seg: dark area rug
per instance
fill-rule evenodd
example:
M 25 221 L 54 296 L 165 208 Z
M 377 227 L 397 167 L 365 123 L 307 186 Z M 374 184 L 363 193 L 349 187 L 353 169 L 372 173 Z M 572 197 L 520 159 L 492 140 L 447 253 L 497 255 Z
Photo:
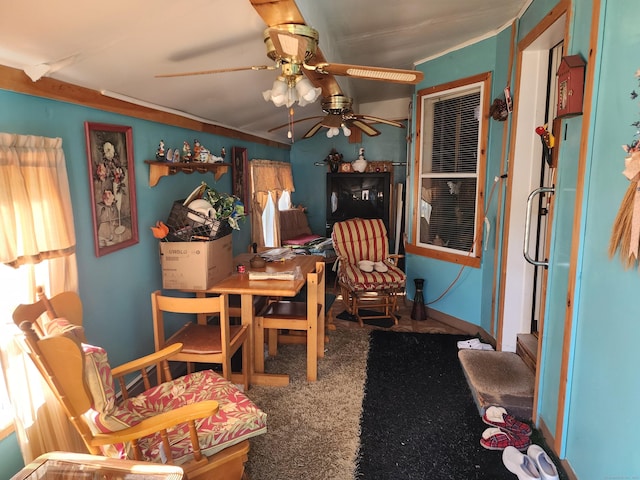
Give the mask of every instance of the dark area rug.
M 363 319 L 363 323 L 367 325 L 385 328 L 391 328 L 395 323 L 393 318 L 387 317 L 388 318 L 367 319 Z M 355 315 L 352 315 L 345 310 L 336 316 L 336 318 L 343 320 L 357 323 L 358 321 Z M 359 312 L 361 316 L 376 315 L 380 315 L 383 313 L 364 309 L 360 309 Z
M 448 479 L 455 480 L 513 480 L 516 476 L 507 470 L 502 461 L 502 451 L 485 450 L 479 443 L 483 431 L 489 427 L 482 422 L 458 359 L 457 341 L 469 338 L 465 336 L 438 334 L 406 333 L 377 330 L 371 332 L 371 337 L 361 421 L 361 441 L 357 461 L 355 478 L 367 480 L 378 479 L 411 480 L 417 479 L 440 480 Z M 539 432 L 534 431 L 533 442 L 541 444 Z

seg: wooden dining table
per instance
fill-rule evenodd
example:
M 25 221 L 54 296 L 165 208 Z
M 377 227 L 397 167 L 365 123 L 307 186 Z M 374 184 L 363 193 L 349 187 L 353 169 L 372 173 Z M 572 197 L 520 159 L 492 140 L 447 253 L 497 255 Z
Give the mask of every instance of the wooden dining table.
M 281 297 L 294 297 L 300 292 L 306 282 L 307 274 L 315 271 L 316 262 L 323 261 L 323 257 L 315 255 L 296 255 L 292 258 L 277 261 L 267 262 L 265 266 L 260 268 L 251 268 L 250 261 L 254 254 L 246 253 L 234 257 L 234 266 L 244 265 L 244 273 L 235 272 L 223 279 L 204 291 L 196 291 L 196 295 L 217 294 L 230 294 L 241 295 L 241 323 L 249 326 L 248 344 L 249 352 L 249 383 L 255 385 L 283 386 L 289 384 L 289 376 L 285 374 L 270 374 L 255 370 L 255 355 L 263 354 L 263 347 L 259 348 L 254 347 L 254 296 Z M 250 273 L 255 271 L 271 273 L 284 272 L 294 272 L 294 279 L 250 279 Z

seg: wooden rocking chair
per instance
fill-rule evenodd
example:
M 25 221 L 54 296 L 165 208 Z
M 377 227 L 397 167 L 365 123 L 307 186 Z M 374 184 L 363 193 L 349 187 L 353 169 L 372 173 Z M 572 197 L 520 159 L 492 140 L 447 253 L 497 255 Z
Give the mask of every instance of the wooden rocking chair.
M 180 465 L 189 479 L 242 480 L 249 449 L 249 438 L 266 432 L 266 415 L 230 382 L 210 370 L 190 374 L 152 387 L 146 371 L 147 366 L 161 365 L 166 379 L 172 378 L 167 361 L 183 347 L 177 344 L 142 358 L 111 369 L 105 350 L 80 342 L 84 337 L 80 324 L 58 317 L 58 307 L 64 311 L 60 296 L 53 297 L 49 302 L 42 293 L 35 304 L 18 306 L 12 316 L 24 332 L 24 347 L 62 405 L 70 421 L 81 436 L 89 453 L 109 457 Z M 124 377 L 140 371 L 146 391 L 132 398 L 128 398 Z M 122 400 L 118 402 L 114 380 L 119 379 Z M 39 319 L 45 312 L 48 318 Z

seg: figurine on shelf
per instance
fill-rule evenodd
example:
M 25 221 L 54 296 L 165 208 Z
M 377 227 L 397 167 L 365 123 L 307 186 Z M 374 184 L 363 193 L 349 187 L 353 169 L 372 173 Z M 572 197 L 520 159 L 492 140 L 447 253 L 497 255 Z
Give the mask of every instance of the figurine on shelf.
M 188 142 L 184 140 L 183 145 L 182 162 L 191 162 L 192 160 L 192 155 L 191 148 Z
M 202 147 L 199 141 L 200 140 L 194 139 L 193 156 L 193 160 L 197 162 L 202 160 L 201 159 L 200 157 L 201 153 Z
M 156 160 L 160 161 L 164 161 L 165 159 L 165 145 L 163 140 L 160 140 L 158 148 L 156 154 Z
M 328 163 L 331 172 L 334 173 L 338 172 L 343 159 L 343 155 L 338 152 L 335 148 L 332 148 L 329 154 L 325 160 L 326 163 Z
M 220 155 L 223 160 L 223 162 L 226 156 L 226 151 L 224 147 L 221 148 L 221 153 Z
M 364 156 L 364 147 L 359 148 L 359 154 L 358 159 L 351 163 L 354 170 L 361 173 L 365 171 L 367 166 L 367 161 Z

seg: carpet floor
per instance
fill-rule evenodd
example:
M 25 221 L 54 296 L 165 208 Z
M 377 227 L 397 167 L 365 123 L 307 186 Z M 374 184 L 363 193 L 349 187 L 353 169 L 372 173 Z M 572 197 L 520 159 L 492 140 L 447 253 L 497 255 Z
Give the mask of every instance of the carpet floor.
M 479 443 L 482 433 L 488 426 L 482 422 L 457 357 L 456 341 L 467 338 L 463 336 L 372 331 L 362 412 L 360 446 L 355 477 L 359 479 L 430 480 L 459 479 L 513 480 L 514 475 L 505 468 L 502 461 L 502 452 L 486 450 Z
M 320 359 L 318 382 L 306 382 L 304 345 L 283 345 L 276 357 L 265 360 L 266 372 L 290 374 L 290 384 L 285 387 L 253 386 L 246 394 L 268 414 L 268 432 L 253 439 L 246 470 L 251 480 L 411 480 L 470 479 L 512 480 L 516 477 L 503 466 L 501 451 L 488 451 L 478 444 L 482 433 L 488 426 L 482 422 L 457 356 L 457 340 L 468 339 L 468 335 L 412 333 L 354 328 L 330 331 L 324 359 Z M 532 441 L 546 447 L 539 432 L 534 429 Z M 560 478 L 566 480 L 567 476 L 561 471 Z
M 290 385 L 283 387 L 252 386 L 246 394 L 267 414 L 267 433 L 251 439 L 251 448 L 247 465 L 247 472 L 252 480 L 353 480 L 355 460 L 359 441 L 359 421 L 362 402 L 369 338 L 369 332 L 366 328 L 330 331 L 324 358 L 320 359 L 318 365 L 318 381 L 310 383 L 306 381 L 306 351 L 304 345 L 284 345 L 279 347 L 277 356 L 265 360 L 265 371 L 273 373 L 286 373 L 290 375 Z

